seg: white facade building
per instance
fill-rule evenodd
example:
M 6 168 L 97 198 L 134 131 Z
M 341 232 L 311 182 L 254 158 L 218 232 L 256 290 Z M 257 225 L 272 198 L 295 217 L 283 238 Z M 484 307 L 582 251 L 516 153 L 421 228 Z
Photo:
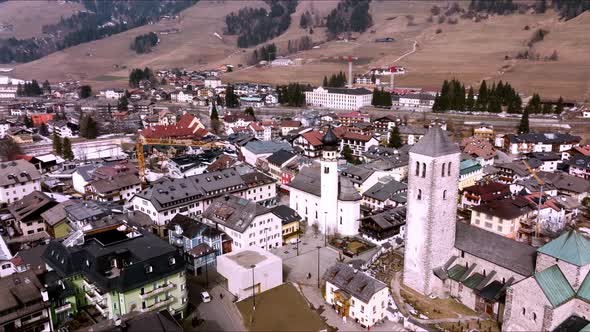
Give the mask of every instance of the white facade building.
M 17 160 L 0 163 L 0 204 L 9 204 L 20 199 L 36 190 L 41 191 L 41 174 L 34 165 L 24 160 Z
M 206 78 L 205 77 L 204 84 L 205 88 L 210 88 L 214 89 L 222 85 L 221 80 L 220 78 L 211 76 Z
M 280 258 L 266 251 L 253 247 L 245 249 L 236 249 L 231 252 L 217 257 L 217 272 L 227 279 L 228 290 L 237 297 L 239 301 L 252 296 L 253 292 L 257 294 L 281 285 L 283 282 L 282 262 Z
M 335 88 L 319 87 L 311 91 L 305 91 L 306 103 L 311 106 L 348 110 L 357 110 L 363 107 L 371 105 L 372 97 L 372 92 L 364 88 L 346 89 L 348 88 Z

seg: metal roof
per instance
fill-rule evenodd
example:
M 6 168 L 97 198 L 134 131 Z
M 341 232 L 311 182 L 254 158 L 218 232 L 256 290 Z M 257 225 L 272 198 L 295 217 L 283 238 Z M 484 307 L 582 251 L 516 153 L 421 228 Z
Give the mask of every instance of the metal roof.
M 556 307 L 566 302 L 575 296 L 575 293 L 571 286 L 557 265 L 554 265 L 540 272 L 535 273 L 534 278 L 553 307 Z
M 568 231 L 557 238 L 551 241 L 542 247 L 538 249 L 538 252 L 545 254 L 578 266 L 582 266 L 590 264 L 590 240 L 589 240 L 576 231 Z

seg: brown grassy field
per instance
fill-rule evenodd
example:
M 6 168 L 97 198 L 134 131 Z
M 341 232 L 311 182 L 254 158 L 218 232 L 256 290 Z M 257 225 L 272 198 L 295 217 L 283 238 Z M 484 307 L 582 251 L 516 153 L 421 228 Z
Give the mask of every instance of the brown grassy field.
M 56 0 L 44 1 L 39 0 L 35 1 L 20 1 L 14 0 L 5 2 L 0 4 L 0 23 L 5 24 L 11 24 L 15 27 L 12 32 L 0 32 L 0 38 L 8 38 L 12 37 L 21 38 L 28 38 L 40 36 L 42 35 L 41 27 L 48 24 L 57 23 L 61 17 L 67 18 L 77 11 L 84 7 L 77 3 L 61 3 Z
M 354 73 L 365 73 L 370 67 L 395 64 L 406 67 L 408 74 L 396 77 L 396 85 L 438 88 L 443 80 L 456 77 L 471 85 L 477 86 L 483 79 L 508 81 L 520 91 L 527 93 L 538 92 L 544 97 L 575 99 L 590 99 L 590 40 L 586 35 L 590 28 L 590 12 L 566 22 L 559 21 L 555 12 L 537 15 L 494 16 L 478 23 L 460 19 L 458 24 L 439 24 L 426 22 L 434 2 L 420 1 L 374 1 L 370 4 L 375 25 L 352 42 L 331 41 L 321 44 L 320 48 L 301 52 L 290 57 L 304 59 L 305 64 L 301 66 L 266 68 L 249 68 L 226 74 L 223 80 L 280 83 L 294 81 L 319 84 L 324 76 L 347 69 L 346 62 L 326 61 L 326 58 L 351 55 L 363 59 L 353 69 Z M 241 50 L 235 46 L 235 37 L 216 38 L 213 33 L 223 31 L 225 14 L 247 6 L 266 6 L 260 1 L 202 1 L 182 13 L 180 21 L 166 22 L 139 28 L 101 40 L 77 46 L 30 63 L 16 66 L 15 76 L 51 80 L 80 79 L 98 88 L 108 86 L 124 86 L 130 68 L 149 66 L 155 68 L 182 67 L 192 69 L 213 68 L 226 63 L 237 65 L 246 63 L 253 49 Z M 282 35 L 273 40 L 280 49 L 285 49 L 288 40 L 299 38 L 308 33 L 299 27 L 300 15 L 308 9 L 313 9 L 324 15 L 337 5 L 337 1 L 320 0 L 316 1 L 302 1 L 293 15 L 291 27 Z M 182 30 L 179 34 L 161 36 L 161 43 L 151 54 L 137 55 L 128 48 L 130 43 L 136 35 L 175 26 Z M 550 30 L 545 39 L 535 45 L 535 51 L 547 57 L 556 49 L 559 54 L 559 61 L 504 60 L 505 55 L 512 56 L 524 49 L 534 30 L 539 28 Z M 317 28 L 311 36 L 316 43 L 326 41 L 325 29 Z M 396 38 L 394 43 L 374 43 L 375 38 L 390 36 Z M 531 30 L 524 30 L 524 25 L 529 25 Z M 416 52 L 410 53 L 415 43 Z

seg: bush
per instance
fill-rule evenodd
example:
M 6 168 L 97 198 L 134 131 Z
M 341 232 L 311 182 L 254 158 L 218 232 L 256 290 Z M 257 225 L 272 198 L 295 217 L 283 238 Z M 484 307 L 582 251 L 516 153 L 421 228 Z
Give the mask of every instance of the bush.
M 438 34 L 442 33 L 442 29 L 438 28 L 437 30 L 436 28 L 436 34 Z
M 442 15 L 438 17 L 438 24 L 443 24 L 445 22 L 446 18 L 444 15 Z

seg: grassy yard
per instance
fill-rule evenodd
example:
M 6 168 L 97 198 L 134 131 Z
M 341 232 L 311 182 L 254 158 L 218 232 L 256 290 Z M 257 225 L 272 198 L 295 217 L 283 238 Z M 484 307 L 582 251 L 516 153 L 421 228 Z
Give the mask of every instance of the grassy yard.
M 125 77 L 109 75 L 102 75 L 94 78 L 95 81 L 115 81 L 127 79 Z
M 428 297 L 424 296 L 405 286 L 401 286 L 400 292 L 405 301 L 413 307 L 420 313 L 431 319 L 450 318 L 457 318 L 461 315 L 468 316 L 477 316 L 477 313 L 458 302 L 450 298 L 448 299 L 431 299 Z
M 242 315 L 246 328 L 250 331 L 316 331 L 327 328 L 326 324 L 316 311 L 311 309 L 305 299 L 292 284 L 287 283 L 257 295 L 256 296 L 256 309 L 252 317 L 252 297 L 244 300 L 237 303 L 237 306 Z
M 458 332 L 469 331 L 478 330 L 476 331 L 495 332 L 500 332 L 500 329 L 496 321 L 488 320 L 478 322 L 476 319 L 471 321 L 463 322 L 461 324 L 457 323 L 448 323 L 432 324 L 433 327 L 439 330 L 453 331 Z

